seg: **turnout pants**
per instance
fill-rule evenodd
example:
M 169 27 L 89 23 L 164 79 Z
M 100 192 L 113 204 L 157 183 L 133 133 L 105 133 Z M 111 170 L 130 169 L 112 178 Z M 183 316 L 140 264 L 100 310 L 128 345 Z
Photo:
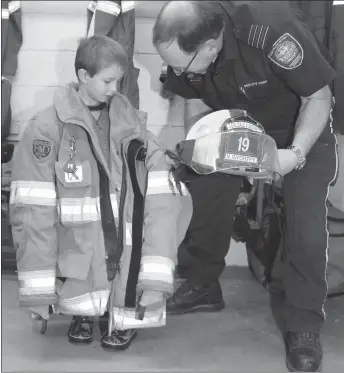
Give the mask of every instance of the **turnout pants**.
M 327 216 L 326 202 L 329 190 L 329 185 L 334 179 L 337 168 L 337 156 L 334 134 L 331 142 L 318 141 L 313 147 L 307 157 L 307 163 L 301 171 L 293 171 L 284 177 L 284 194 L 286 213 L 286 242 L 282 268 L 282 279 L 286 297 L 284 310 L 285 314 L 285 325 L 288 330 L 295 331 L 311 331 L 318 332 L 323 324 L 325 315 L 323 309 L 327 291 L 326 272 L 328 243 Z M 200 177 L 190 181 L 190 192 L 193 199 L 194 211 L 184 245 L 180 247 L 179 258 L 179 265 L 186 268 L 185 275 L 193 285 L 205 285 L 218 280 L 225 266 L 225 257 L 228 251 L 232 233 L 233 217 L 235 206 L 243 179 L 240 177 L 222 174 L 214 174 Z

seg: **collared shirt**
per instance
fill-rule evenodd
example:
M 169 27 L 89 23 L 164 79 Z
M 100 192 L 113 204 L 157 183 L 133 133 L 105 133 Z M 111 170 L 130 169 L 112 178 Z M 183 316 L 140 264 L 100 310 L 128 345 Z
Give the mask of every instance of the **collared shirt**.
M 336 74 L 324 56 L 324 50 L 318 44 L 312 32 L 295 10 L 289 7 L 288 2 L 269 2 L 263 1 L 237 4 L 235 7 L 232 2 L 223 1 L 219 3 L 225 16 L 225 28 L 223 48 L 215 62 L 211 64 L 203 76 L 190 73 L 176 77 L 170 67 L 167 72 L 166 89 L 188 99 L 195 98 L 201 99 L 209 106 L 215 110 L 240 108 L 248 111 L 250 115 L 261 123 L 269 134 L 274 137 L 279 146 L 285 146 L 290 143 L 301 102 L 300 96 L 308 97 L 332 82 Z

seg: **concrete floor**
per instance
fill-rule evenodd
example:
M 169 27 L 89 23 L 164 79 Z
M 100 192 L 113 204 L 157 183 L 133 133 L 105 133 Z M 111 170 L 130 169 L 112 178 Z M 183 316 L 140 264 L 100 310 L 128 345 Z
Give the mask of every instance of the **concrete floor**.
M 17 282 L 14 274 L 3 274 L 2 285 L 2 372 L 142 372 L 254 372 L 287 372 L 284 362 L 285 357 L 283 344 L 269 307 L 269 295 L 251 276 L 246 268 L 228 267 L 222 277 L 223 292 L 227 306 L 222 312 L 213 314 L 193 314 L 169 317 L 166 328 L 142 331 L 127 351 L 118 353 L 103 350 L 99 343 L 99 330 L 95 328 L 95 339 L 90 346 L 77 346 L 69 344 L 66 337 L 70 318 L 56 315 L 48 324 L 47 335 L 39 335 L 38 325 L 34 325 L 27 312 L 17 306 Z M 323 332 L 323 342 L 325 354 L 323 372 L 344 372 L 344 297 L 330 299 L 327 304 L 328 320 Z

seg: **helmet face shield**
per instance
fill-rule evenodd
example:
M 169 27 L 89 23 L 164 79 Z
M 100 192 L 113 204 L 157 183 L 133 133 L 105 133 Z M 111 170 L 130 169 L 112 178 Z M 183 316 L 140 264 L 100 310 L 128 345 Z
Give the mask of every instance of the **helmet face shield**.
M 205 130 L 207 128 L 204 119 L 219 112 L 212 113 L 201 119 L 203 123 L 200 127 L 202 130 L 198 137 L 179 142 L 177 146 L 177 151 L 182 163 L 186 164 L 199 174 L 204 175 L 216 172 L 219 172 L 255 178 L 260 178 L 276 180 L 279 179 L 281 174 L 278 159 L 277 147 L 275 142 L 269 135 L 265 134 L 262 126 L 244 113 L 244 116 L 241 111 L 235 110 L 241 114 L 233 118 L 228 118 L 221 122 L 220 126 L 209 121 L 208 129 L 212 129 L 217 127 L 217 131 Z M 220 112 L 228 112 L 228 110 L 224 110 Z

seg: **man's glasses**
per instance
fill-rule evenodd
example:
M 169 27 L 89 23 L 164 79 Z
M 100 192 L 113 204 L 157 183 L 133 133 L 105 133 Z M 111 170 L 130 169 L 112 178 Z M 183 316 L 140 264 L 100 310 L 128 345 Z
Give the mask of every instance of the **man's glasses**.
M 199 52 L 197 51 L 192 58 L 186 68 L 172 68 L 175 74 L 175 75 L 179 76 L 184 73 L 186 73 L 196 57 Z

